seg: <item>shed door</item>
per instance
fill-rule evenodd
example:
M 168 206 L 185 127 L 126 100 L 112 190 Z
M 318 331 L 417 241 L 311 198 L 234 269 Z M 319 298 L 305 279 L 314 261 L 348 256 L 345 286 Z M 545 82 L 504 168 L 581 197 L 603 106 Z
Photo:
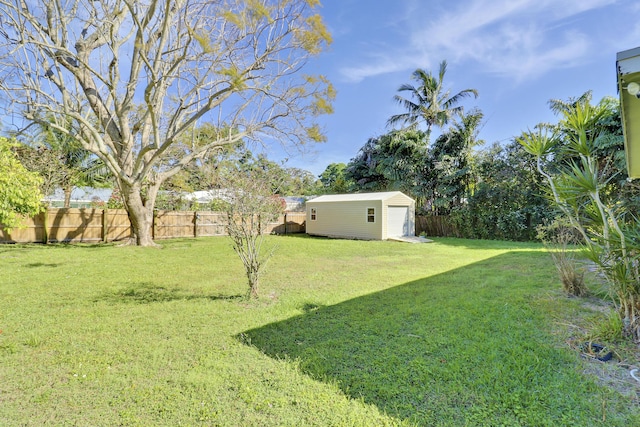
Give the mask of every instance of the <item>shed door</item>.
M 389 206 L 387 214 L 387 236 L 392 237 L 405 236 L 409 235 L 409 207 L 405 206 Z

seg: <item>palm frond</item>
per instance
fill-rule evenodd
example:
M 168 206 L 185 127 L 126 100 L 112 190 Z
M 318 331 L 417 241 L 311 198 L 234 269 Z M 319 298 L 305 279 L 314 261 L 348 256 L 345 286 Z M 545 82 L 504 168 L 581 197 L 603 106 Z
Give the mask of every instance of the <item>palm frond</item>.
M 524 133 L 515 139 L 528 153 L 540 158 L 552 152 L 559 142 L 557 134 L 553 131 L 549 132 L 549 128 L 543 127 L 538 127 L 535 132 L 530 130 Z

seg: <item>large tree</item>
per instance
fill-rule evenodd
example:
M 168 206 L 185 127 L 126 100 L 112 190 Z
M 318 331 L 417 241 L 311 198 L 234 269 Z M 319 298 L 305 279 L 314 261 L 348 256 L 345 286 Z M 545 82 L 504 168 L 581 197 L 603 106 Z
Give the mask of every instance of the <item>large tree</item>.
M 452 207 L 451 218 L 461 236 L 467 238 L 525 241 L 535 240 L 538 226 L 553 218 L 556 213 L 541 190 L 542 176 L 537 172 L 535 159 L 526 152 L 518 142 L 513 141 L 507 144 L 495 143 L 490 147 L 479 152 L 475 160 L 474 187 L 473 192 L 468 194 L 465 203 Z
M 346 171 L 347 165 L 344 163 L 331 163 L 326 168 L 319 176 L 319 179 L 322 184 L 322 190 L 328 194 L 332 194 L 347 193 L 353 189 L 354 183 L 346 177 Z
M 427 199 L 427 210 L 431 213 L 442 214 L 449 213 L 452 208 L 461 206 L 472 194 L 475 186 L 474 167 L 474 148 L 485 142 L 478 139 L 479 129 L 483 116 L 481 110 L 475 109 L 470 112 L 461 116 L 449 129 L 438 137 L 429 151 L 428 164 L 422 179 L 425 195 Z
M 441 61 L 437 76 L 423 69 L 417 69 L 412 73 L 412 78 L 418 85 L 402 84 L 398 90 L 399 94 L 395 95 L 394 99 L 406 112 L 394 115 L 388 120 L 389 127 L 399 124 L 409 126 L 416 126 L 422 122 L 426 125 L 427 132 L 430 133 L 433 126 L 444 128 L 454 117 L 463 115 L 463 108 L 459 103 L 465 98 L 471 96 L 477 98 L 478 92 L 474 89 L 464 89 L 451 96 L 451 91 L 446 88 L 444 80 L 447 68 L 447 61 Z M 401 96 L 404 93 L 409 93 L 408 97 Z
M 320 52 L 331 38 L 315 10 L 318 0 L 221 0 L 201 2 L 185 0 L 82 0 L 35 2 L 20 0 L 0 0 L 0 88 L 6 96 L 6 115 L 22 114 L 28 121 L 45 123 L 63 133 L 72 132 L 84 148 L 99 157 L 114 174 L 139 245 L 153 245 L 150 229 L 156 196 L 162 183 L 192 161 L 204 157 L 218 147 L 244 140 L 300 144 L 324 139 L 314 119 L 318 114 L 330 112 L 333 90 L 325 77 L 306 75 L 301 72 L 309 57 Z M 184 137 L 206 121 L 216 130 L 208 140 Z M 47 120 L 53 116 L 58 125 Z
M 425 172 L 427 153 L 428 137 L 426 133 L 415 129 L 406 129 L 402 130 L 395 130 L 375 138 L 370 138 L 349 163 L 344 172 L 344 177 L 349 181 L 354 182 L 354 187 L 359 190 L 370 191 L 404 191 L 418 198 L 422 196 L 422 187 L 421 178 Z

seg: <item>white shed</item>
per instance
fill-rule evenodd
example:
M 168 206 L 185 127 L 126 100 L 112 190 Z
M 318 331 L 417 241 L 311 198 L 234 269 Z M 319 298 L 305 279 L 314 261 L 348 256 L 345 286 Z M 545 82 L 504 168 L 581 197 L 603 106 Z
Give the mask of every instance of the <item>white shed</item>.
M 393 237 L 415 236 L 415 201 L 401 192 L 363 193 L 334 195 L 325 195 L 307 201 L 306 206 L 307 215 L 306 222 L 306 234 L 322 236 L 370 240 L 386 240 Z

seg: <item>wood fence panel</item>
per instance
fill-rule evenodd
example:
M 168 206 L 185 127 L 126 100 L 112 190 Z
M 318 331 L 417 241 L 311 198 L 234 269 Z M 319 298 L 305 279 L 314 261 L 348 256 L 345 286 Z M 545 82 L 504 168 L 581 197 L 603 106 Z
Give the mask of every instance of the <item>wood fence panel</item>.
M 19 243 L 44 242 L 45 227 L 44 227 L 46 212 L 43 212 L 33 217 L 26 217 L 21 219 L 21 227 L 12 229 L 10 233 L 5 230 L 4 228 L 0 227 L 0 243 Z
M 50 208 L 35 217 L 23 219 L 23 227 L 14 229 L 9 234 L 0 224 L 0 243 L 77 242 L 107 242 L 121 240 L 132 237 L 132 231 L 126 209 L 109 209 L 73 208 L 69 209 L 59 208 Z M 172 238 L 217 236 L 226 235 L 227 216 L 224 212 L 158 211 L 154 218 L 154 239 L 167 239 Z M 293 212 L 282 216 L 275 222 L 268 225 L 264 233 L 286 234 L 305 233 L 306 213 Z
M 187 237 L 194 237 L 194 232 L 195 222 L 194 224 L 195 213 L 191 211 L 157 211 L 154 221 L 154 239 L 163 239 Z
M 267 223 L 264 230 L 264 234 L 285 234 L 284 231 L 284 226 L 283 222 L 277 221 L 278 222 L 273 222 Z M 281 217 L 277 219 L 279 220 L 284 218 L 282 217 Z
M 48 210 L 47 220 L 48 238 L 49 242 L 91 242 L 102 241 L 102 210 L 89 208 L 54 208 Z
M 423 233 L 428 237 L 460 237 L 458 230 L 452 225 L 448 216 L 416 216 L 416 234 L 419 235 Z
M 207 237 L 208 236 L 217 236 L 226 235 L 227 216 L 225 213 L 208 211 L 198 212 L 197 225 L 197 236 Z
M 286 213 L 282 219 L 281 224 L 276 232 L 279 234 L 289 234 L 304 233 L 306 230 L 306 212 L 294 212 L 290 213 Z
M 117 241 L 132 238 L 132 232 L 130 222 L 128 216 L 127 211 L 123 209 L 107 209 L 105 213 L 104 223 L 103 240 L 108 242 L 113 241 Z

